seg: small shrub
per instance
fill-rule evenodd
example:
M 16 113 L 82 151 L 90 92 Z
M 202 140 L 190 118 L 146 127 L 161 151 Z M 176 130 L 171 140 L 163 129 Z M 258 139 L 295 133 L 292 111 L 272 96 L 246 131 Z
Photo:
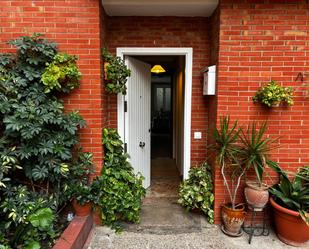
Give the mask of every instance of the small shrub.
M 188 210 L 199 209 L 203 211 L 206 216 L 209 223 L 214 223 L 214 216 L 213 205 L 214 199 L 213 190 L 213 186 L 211 173 L 209 165 L 206 162 L 201 165 L 202 166 L 191 168 L 189 172 L 189 178 L 180 184 L 179 193 L 180 199 L 179 197 L 178 203 L 185 207 Z

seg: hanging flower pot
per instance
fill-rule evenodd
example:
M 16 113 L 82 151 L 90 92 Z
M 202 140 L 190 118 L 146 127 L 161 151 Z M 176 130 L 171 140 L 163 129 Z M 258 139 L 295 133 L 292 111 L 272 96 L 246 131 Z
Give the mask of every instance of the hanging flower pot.
M 131 72 L 127 67 L 124 62 L 120 57 L 114 56 L 105 49 L 104 48 L 102 52 L 105 63 L 104 64 L 104 78 L 107 82 L 107 84 L 105 84 L 105 88 L 108 93 L 114 94 L 118 94 L 120 93 L 124 95 L 126 94 L 127 87 L 126 84 L 127 80 L 131 73 Z
M 254 103 L 258 102 L 270 108 L 271 107 L 276 107 L 282 105 L 280 104 L 285 104 L 289 106 L 293 105 L 294 104 L 293 99 L 293 88 L 291 87 L 287 87 L 281 86 L 274 81 L 272 80 L 267 84 L 261 87 L 258 91 L 253 98 Z

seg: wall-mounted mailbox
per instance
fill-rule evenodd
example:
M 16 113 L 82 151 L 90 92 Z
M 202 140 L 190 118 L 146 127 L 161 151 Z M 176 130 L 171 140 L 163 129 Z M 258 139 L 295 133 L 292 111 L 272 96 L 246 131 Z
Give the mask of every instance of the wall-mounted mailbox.
M 216 81 L 216 65 L 214 65 L 212 66 L 206 67 L 203 73 L 203 95 L 215 95 Z

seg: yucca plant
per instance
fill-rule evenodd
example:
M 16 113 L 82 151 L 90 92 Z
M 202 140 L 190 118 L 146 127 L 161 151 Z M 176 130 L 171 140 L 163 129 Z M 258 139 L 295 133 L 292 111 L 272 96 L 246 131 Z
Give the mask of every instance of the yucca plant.
M 215 154 L 217 164 L 221 167 L 221 174 L 230 199 L 231 204 L 233 209 L 235 209 L 235 203 L 237 194 L 240 184 L 241 179 L 245 172 L 245 168 L 243 168 L 238 159 L 238 155 L 240 151 L 240 147 L 237 143 L 241 129 L 237 127 L 238 123 L 237 119 L 231 126 L 229 116 L 225 116 L 220 118 L 220 130 L 215 128 L 213 135 L 215 143 L 209 147 Z M 231 177 L 233 184 L 229 184 L 227 178 L 227 174 Z
M 270 159 L 270 152 L 279 147 L 275 142 L 277 142 L 279 138 L 274 139 L 270 137 L 265 137 L 265 133 L 267 129 L 267 122 L 263 122 L 259 129 L 257 125 L 254 121 L 252 124 L 247 127 L 245 132 L 242 128 L 239 135 L 240 143 L 240 149 L 238 154 L 238 158 L 241 163 L 245 166 L 246 170 L 254 169 L 256 175 L 256 179 L 259 185 L 262 186 L 265 167 L 273 163 Z

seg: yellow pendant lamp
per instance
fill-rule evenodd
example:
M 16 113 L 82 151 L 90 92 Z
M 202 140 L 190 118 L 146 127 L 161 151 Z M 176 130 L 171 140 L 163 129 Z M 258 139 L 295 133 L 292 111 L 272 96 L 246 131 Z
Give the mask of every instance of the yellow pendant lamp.
M 158 74 L 166 72 L 166 70 L 160 65 L 155 65 L 151 68 L 151 72 L 154 73 Z

